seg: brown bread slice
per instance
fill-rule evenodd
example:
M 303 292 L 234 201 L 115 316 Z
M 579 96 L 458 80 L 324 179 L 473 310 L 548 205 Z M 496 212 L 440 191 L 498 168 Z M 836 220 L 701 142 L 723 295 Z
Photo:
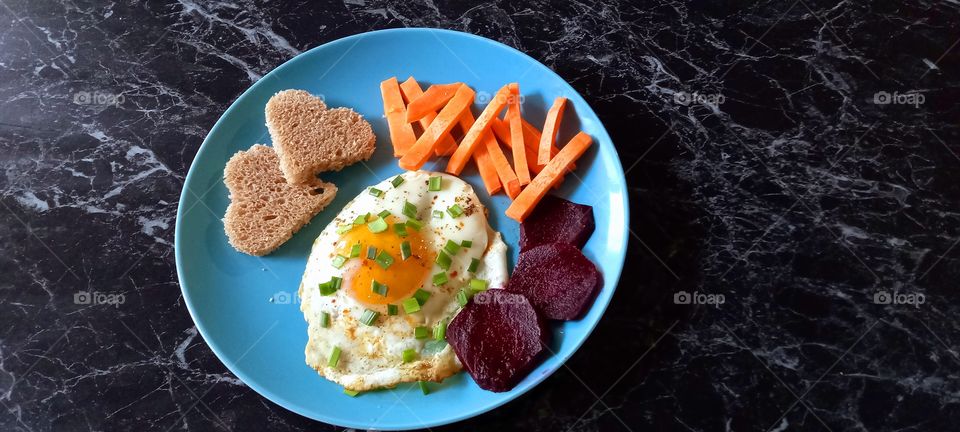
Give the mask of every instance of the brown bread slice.
M 334 185 L 315 178 L 304 184 L 292 185 L 286 182 L 279 168 L 279 160 L 273 148 L 258 144 L 245 151 L 239 151 L 229 160 L 224 171 L 224 180 L 229 192 L 230 202 L 223 219 L 225 230 L 231 245 L 240 252 L 258 256 L 270 253 L 286 241 L 334 199 L 338 188 Z
M 292 184 L 309 182 L 317 172 L 336 171 L 360 161 L 369 159 L 374 152 L 376 138 L 369 123 L 359 114 L 348 108 L 328 109 L 322 100 L 303 90 L 284 90 L 272 96 L 265 107 L 266 123 L 280 161 L 280 167 L 287 182 Z

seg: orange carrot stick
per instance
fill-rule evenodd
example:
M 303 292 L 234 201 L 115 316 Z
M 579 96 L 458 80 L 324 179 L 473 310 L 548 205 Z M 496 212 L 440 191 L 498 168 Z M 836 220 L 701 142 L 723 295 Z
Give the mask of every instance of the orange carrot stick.
M 440 110 L 455 94 L 462 83 L 432 85 L 418 98 L 411 100 L 407 108 L 406 121 L 411 123 L 420 119 L 432 112 Z
M 403 156 L 408 149 L 413 146 L 417 139 L 411 126 L 406 120 L 406 108 L 402 98 L 396 77 L 392 77 L 381 82 L 380 86 L 384 109 L 388 124 L 395 157 Z
M 490 102 L 464 136 L 458 148 L 451 157 L 446 168 L 447 172 L 455 175 L 459 175 L 480 141 L 484 132 L 489 129 L 491 119 L 497 116 L 507 102 L 510 92 L 509 86 L 503 86 L 494 96 Z
M 521 186 L 529 184 L 531 180 L 526 155 L 526 147 L 524 144 L 523 128 L 521 120 L 519 97 L 519 87 L 517 83 L 510 84 L 511 94 L 511 99 L 508 103 L 507 112 L 506 116 L 510 126 L 511 140 L 514 143 L 521 143 L 521 145 L 516 145 L 512 146 L 512 154 L 515 171 Z
M 509 148 L 513 149 L 512 142 L 511 131 L 507 122 L 495 117 L 491 122 L 491 129 L 499 140 Z M 536 163 L 537 157 L 536 150 L 529 145 L 525 145 L 525 151 L 530 169 L 535 173 L 539 173 L 542 169 L 544 165 L 540 165 Z M 528 130 L 526 122 L 522 120 L 524 127 L 524 143 L 539 142 L 539 135 L 534 136 L 532 131 Z M 538 141 L 531 141 L 536 137 Z
M 533 180 L 527 187 L 522 190 L 505 212 L 508 217 L 521 222 L 527 217 L 552 186 L 558 182 L 563 173 L 589 148 L 592 143 L 590 136 L 583 132 L 579 132 L 576 136 L 569 141 L 551 160 L 541 172 Z
M 556 98 L 552 106 L 548 111 L 539 145 L 537 162 L 542 165 L 546 165 L 555 153 L 551 149 L 553 145 L 557 131 L 565 109 L 567 99 L 561 96 Z
M 400 84 L 400 89 L 405 100 L 408 104 L 412 101 L 423 95 L 423 91 L 417 81 L 411 75 L 407 80 Z M 452 154 L 456 149 L 457 145 L 453 138 L 449 133 L 442 137 L 434 153 L 439 156 Z M 418 120 L 423 130 L 427 129 L 436 116 L 436 112 L 431 112 Z
M 419 169 L 429 158 L 434 152 L 435 147 L 443 136 L 449 133 L 459 118 L 464 112 L 469 111 L 476 93 L 466 85 L 461 85 L 454 96 L 440 112 L 430 125 L 400 160 L 399 164 L 403 169 L 414 170 Z
M 480 175 L 488 194 L 492 196 L 497 193 L 502 189 L 497 170 L 489 153 L 484 146 L 478 146 L 477 150 L 473 153 L 473 157 L 477 164 Z M 459 119 L 459 125 L 462 130 L 469 130 L 475 120 L 471 111 L 467 110 Z
M 510 165 L 500 146 L 492 132 L 489 131 L 484 134 L 482 145 L 477 148 L 484 148 L 488 153 L 495 167 L 498 176 L 508 196 L 512 199 L 516 198 L 519 194 L 521 190 L 521 186 L 519 180 Z

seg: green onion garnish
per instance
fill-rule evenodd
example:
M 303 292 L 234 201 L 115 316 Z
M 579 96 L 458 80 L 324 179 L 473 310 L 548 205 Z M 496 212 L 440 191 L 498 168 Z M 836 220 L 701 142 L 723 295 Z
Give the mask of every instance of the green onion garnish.
M 403 223 L 396 223 L 392 226 L 394 227 L 394 232 L 400 237 L 405 237 L 409 235 L 406 229 L 406 225 Z
M 402 260 L 405 260 L 409 258 L 412 254 L 411 246 L 409 242 L 410 241 L 403 241 L 401 244 L 401 256 Z
M 456 299 L 459 305 L 462 307 L 466 306 L 469 300 L 469 295 L 466 290 L 462 290 L 457 293 Z
M 350 231 L 354 226 L 353 224 L 344 224 L 338 226 L 337 231 L 336 229 L 337 234 L 343 234 Z
M 375 280 L 371 280 L 371 290 L 376 294 L 384 297 L 387 295 L 388 289 L 387 285 L 380 283 Z
M 334 289 L 337 290 L 341 288 L 342 283 L 342 279 L 341 277 L 333 276 L 329 282 L 332 284 Z
M 412 219 L 417 219 L 418 210 L 415 205 L 409 202 L 410 201 L 405 201 L 403 207 L 402 214 Z
M 427 327 L 419 326 L 417 327 L 416 327 L 414 331 L 414 335 L 416 339 L 423 339 L 427 338 L 429 334 L 429 330 Z
M 348 258 L 338 254 L 333 258 L 332 263 L 333 267 L 338 269 L 342 267 L 348 259 Z
M 445 251 L 451 255 L 455 255 L 459 252 L 460 246 L 460 245 L 450 240 L 448 240 L 443 248 Z
M 387 230 L 388 226 L 387 222 L 381 217 L 376 217 L 378 218 L 368 223 L 367 227 L 371 232 L 375 233 L 379 233 Z
M 446 254 L 442 249 L 438 254 L 435 260 L 436 264 L 437 264 L 444 270 L 449 270 L 450 266 L 451 266 L 452 260 L 450 256 Z
M 443 212 L 439 210 L 436 210 L 432 211 L 432 217 L 435 219 L 442 219 L 443 217 Z
M 478 279 L 471 279 L 469 282 L 470 289 L 479 290 L 481 291 L 487 289 L 488 283 L 486 280 Z
M 431 177 L 429 178 L 428 189 L 430 191 L 439 191 L 441 190 L 442 182 L 442 177 L 437 176 L 435 177 Z
M 372 326 L 378 317 L 380 313 L 372 310 L 366 309 L 362 314 L 360 319 L 361 323 L 362 323 L 368 326 Z
M 361 252 L 361 245 L 359 242 L 351 246 L 351 248 L 349 256 L 351 258 L 359 257 Z
M 369 190 L 370 195 L 380 198 L 383 194 L 383 191 L 379 189 L 371 187 Z
M 447 207 L 447 212 L 451 217 L 456 218 L 457 218 L 464 214 L 462 207 L 457 204 L 454 204 L 454 205 L 448 208 Z
M 353 222 L 353 225 L 360 225 L 364 224 L 369 216 L 369 213 L 365 214 L 364 214 L 357 216 Z
M 337 289 L 333 281 L 329 281 L 318 284 L 320 294 L 324 296 L 330 295 L 337 291 Z
M 397 187 L 403 183 L 404 183 L 405 179 L 401 176 L 399 175 L 395 177 L 391 182 L 394 187 Z
M 324 328 L 328 328 L 330 325 L 330 314 L 326 312 L 321 312 L 320 323 L 321 327 Z
M 404 307 L 405 312 L 409 314 L 417 312 L 420 310 L 420 304 L 416 298 L 412 297 L 411 298 L 405 299 L 402 303 L 403 309 Z
M 345 390 L 344 388 L 343 393 L 351 397 L 355 397 L 360 394 L 360 392 L 346 389 Z
M 335 346 L 332 351 L 329 358 L 328 362 L 328 366 L 331 367 L 337 367 L 339 360 L 341 352 L 341 350 L 339 347 Z
M 406 222 L 406 226 L 413 229 L 417 231 L 420 231 L 423 225 L 423 223 L 417 219 L 408 219 Z
M 422 391 L 423 395 L 427 395 L 431 392 L 430 391 L 425 381 L 418 381 L 418 385 Z
M 381 250 L 376 257 L 375 261 L 384 269 L 388 269 L 394 262 L 394 258 L 385 251 Z
M 413 349 L 407 349 L 403 350 L 402 355 L 403 363 L 407 363 L 411 362 L 416 359 L 416 355 L 417 355 L 416 351 Z
M 431 293 L 422 289 L 418 289 L 414 294 L 413 299 L 417 300 L 418 304 L 422 306 L 430 297 Z
M 367 259 L 375 259 L 377 254 L 377 248 L 373 246 L 368 246 L 366 256 Z
M 392 214 L 387 210 L 384 210 L 380 212 L 379 211 L 378 216 L 385 219 Z
M 387 314 L 390 316 L 395 316 L 399 314 L 399 307 L 396 305 L 392 304 L 388 304 L 387 307 Z
M 472 241 L 470 240 L 462 240 L 460 245 L 465 248 L 469 248 L 472 247 Z
M 432 280 L 432 281 L 435 286 L 437 285 L 441 285 L 445 283 L 449 280 L 448 276 L 446 272 L 439 272 L 441 273 L 434 274 Z
M 476 258 L 473 258 L 467 270 L 471 273 L 475 273 L 477 270 L 479 266 L 480 262 L 480 260 Z
M 446 319 L 442 319 L 434 328 L 433 331 L 433 335 L 435 340 L 445 340 L 445 336 L 448 323 Z

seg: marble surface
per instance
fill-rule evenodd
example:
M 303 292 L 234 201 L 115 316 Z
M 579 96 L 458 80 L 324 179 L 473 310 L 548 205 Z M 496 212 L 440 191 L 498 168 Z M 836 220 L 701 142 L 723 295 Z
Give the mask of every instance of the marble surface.
M 184 176 L 208 128 L 244 89 L 280 63 L 309 48 L 350 34 L 388 27 L 431 26 L 466 31 L 496 39 L 533 55 L 569 81 L 595 108 L 617 144 L 631 187 L 632 236 L 627 268 L 609 312 L 583 348 L 561 370 L 528 394 L 494 412 L 437 430 L 952 431 L 960 412 L 960 311 L 957 280 L 960 275 L 960 98 L 960 5 L 956 2 L 686 2 L 670 0 L 643 2 L 473 2 L 348 0 L 341 2 L 114 2 L 1 0 L 0 5 L 0 349 L 0 431 L 240 430 L 275 431 L 338 429 L 297 416 L 265 400 L 225 370 L 199 336 L 185 308 L 176 280 L 172 242 L 177 202 Z M 99 292 L 96 304 L 84 304 L 83 292 Z

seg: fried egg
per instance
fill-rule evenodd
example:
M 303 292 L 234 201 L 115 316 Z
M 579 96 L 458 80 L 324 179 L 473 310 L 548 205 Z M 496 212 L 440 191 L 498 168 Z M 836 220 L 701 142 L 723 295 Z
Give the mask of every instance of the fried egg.
M 419 381 L 440 381 L 458 372 L 462 367 L 451 347 L 444 342 L 442 331 L 461 307 L 462 296 L 471 294 L 471 286 L 503 287 L 507 278 L 506 245 L 488 223 L 485 209 L 470 185 L 456 177 L 440 173 L 417 171 L 404 173 L 371 186 L 348 203 L 315 240 L 300 287 L 301 309 L 308 324 L 308 341 L 305 351 L 306 363 L 324 377 L 356 392 L 393 386 L 399 383 Z

